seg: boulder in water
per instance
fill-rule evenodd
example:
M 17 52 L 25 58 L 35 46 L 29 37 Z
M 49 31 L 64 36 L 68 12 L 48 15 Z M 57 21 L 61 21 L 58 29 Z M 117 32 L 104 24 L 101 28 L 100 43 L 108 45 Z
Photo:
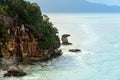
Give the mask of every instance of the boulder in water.
M 23 72 L 20 68 L 16 67 L 12 67 L 14 68 L 10 68 L 7 72 L 7 73 L 4 74 L 4 77 L 11 77 L 12 76 L 17 77 L 21 77 L 27 75 L 27 73 Z
M 79 49 L 70 49 L 69 52 L 81 52 L 81 50 Z

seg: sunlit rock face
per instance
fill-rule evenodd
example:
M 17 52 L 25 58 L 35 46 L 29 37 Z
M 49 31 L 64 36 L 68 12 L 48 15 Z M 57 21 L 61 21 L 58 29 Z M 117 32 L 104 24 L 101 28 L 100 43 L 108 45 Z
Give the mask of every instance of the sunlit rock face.
M 12 57 L 16 57 L 19 61 L 28 60 L 29 60 L 30 57 L 35 57 L 40 59 L 38 60 L 42 59 L 46 58 L 44 59 L 50 58 L 50 55 L 51 57 L 54 53 L 58 53 L 58 55 L 61 51 L 56 48 L 59 48 L 60 46 L 60 41 L 58 36 L 56 36 L 56 41 L 54 45 L 53 44 L 53 48 L 47 49 L 43 49 L 38 46 L 38 43 L 36 39 L 29 29 L 30 26 L 29 26 L 25 24 L 18 24 L 14 18 L 5 16 L 4 15 L 0 15 L 0 23 L 4 23 L 7 25 L 4 27 L 8 28 L 6 29 L 7 33 L 8 37 L 7 36 L 8 40 L 8 41 L 5 42 L 6 47 L 1 49 L 2 53 L 3 56 L 10 57 L 8 56 Z M 27 59 L 24 59 L 25 58 Z

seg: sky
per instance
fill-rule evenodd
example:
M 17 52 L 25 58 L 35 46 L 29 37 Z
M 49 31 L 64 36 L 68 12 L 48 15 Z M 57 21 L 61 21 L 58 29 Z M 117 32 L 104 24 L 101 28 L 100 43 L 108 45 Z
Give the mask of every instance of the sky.
M 96 3 L 100 3 L 108 5 L 113 5 L 120 6 L 120 0 L 87 0 L 87 1 Z
M 42 11 L 43 12 L 52 12 L 50 13 L 59 12 L 57 13 L 61 12 L 63 13 L 66 12 L 73 12 L 71 13 L 76 12 L 120 12 L 120 0 L 28 0 L 28 1 L 37 3 L 39 4 Z

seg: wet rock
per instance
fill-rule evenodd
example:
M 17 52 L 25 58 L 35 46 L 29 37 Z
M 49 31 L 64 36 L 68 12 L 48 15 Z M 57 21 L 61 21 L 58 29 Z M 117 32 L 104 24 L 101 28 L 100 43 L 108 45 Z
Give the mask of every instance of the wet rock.
M 68 34 L 63 34 L 62 37 L 61 41 L 62 39 L 62 45 L 72 45 L 72 43 L 69 43 L 68 38 L 70 35 Z
M 12 67 L 14 68 L 10 68 L 7 72 L 7 73 L 4 74 L 4 77 L 11 77 L 12 76 L 17 77 L 21 77 L 27 75 L 27 73 L 23 72 L 20 68 L 16 67 Z
M 53 47 L 55 49 L 59 48 L 61 46 L 59 36 L 57 34 L 56 37 L 55 43 Z
M 4 55 L 0 54 L 0 58 L 3 58 L 3 56 Z
M 0 54 L 0 63 L 2 61 L 3 55 Z
M 70 49 L 69 52 L 81 52 L 81 50 L 79 49 Z
M 54 50 L 53 54 L 51 54 L 51 59 L 54 58 L 56 58 L 62 55 L 62 50 L 56 50 L 58 49 Z

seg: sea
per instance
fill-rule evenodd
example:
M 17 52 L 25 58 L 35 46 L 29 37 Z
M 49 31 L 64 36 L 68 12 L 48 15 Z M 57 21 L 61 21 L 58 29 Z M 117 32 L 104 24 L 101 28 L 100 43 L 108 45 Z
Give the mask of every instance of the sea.
M 49 61 L 46 63 L 41 63 L 26 67 L 25 69 L 28 75 L 24 77 L 18 78 L 13 77 L 9 78 L 3 78 L 3 71 L 1 71 L 0 80 L 120 80 L 120 14 L 118 13 L 44 13 L 49 16 L 50 20 L 58 30 L 59 31 L 58 35 L 59 35 L 61 39 L 61 35 L 65 34 L 69 34 L 72 36 L 68 37 L 68 39 L 72 44 L 73 45 L 65 46 L 61 45 L 60 49 L 63 51 L 63 55 L 60 57 L 51 61 Z M 79 49 L 82 51 L 80 52 L 74 53 L 67 51 L 70 49 Z M 41 66 L 41 64 L 43 65 L 45 66 Z

